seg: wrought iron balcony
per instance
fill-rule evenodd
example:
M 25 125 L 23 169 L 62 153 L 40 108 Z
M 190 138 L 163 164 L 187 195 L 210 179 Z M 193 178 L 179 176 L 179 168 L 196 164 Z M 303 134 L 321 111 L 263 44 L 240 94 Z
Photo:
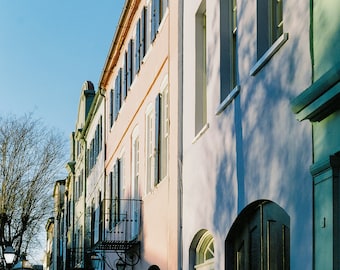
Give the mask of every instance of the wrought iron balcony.
M 104 200 L 103 211 L 103 215 L 105 219 L 105 233 L 103 233 L 101 239 L 95 244 L 94 249 L 97 250 L 105 250 L 126 251 L 139 244 L 138 237 L 140 231 L 141 217 L 141 200 L 129 199 L 115 199 L 113 200 Z

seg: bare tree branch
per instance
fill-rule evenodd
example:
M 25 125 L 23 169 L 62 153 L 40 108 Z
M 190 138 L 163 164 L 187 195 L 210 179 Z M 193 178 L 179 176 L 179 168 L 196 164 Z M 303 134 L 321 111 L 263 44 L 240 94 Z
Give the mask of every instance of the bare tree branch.
M 17 250 L 18 254 L 27 249 L 45 221 L 52 208 L 50 196 L 53 184 L 58 177 L 66 161 L 65 154 L 65 142 L 60 135 L 51 130 L 47 129 L 39 120 L 34 120 L 30 114 L 20 118 L 14 116 L 0 117 L 0 243 L 2 247 L 6 244 L 11 244 Z

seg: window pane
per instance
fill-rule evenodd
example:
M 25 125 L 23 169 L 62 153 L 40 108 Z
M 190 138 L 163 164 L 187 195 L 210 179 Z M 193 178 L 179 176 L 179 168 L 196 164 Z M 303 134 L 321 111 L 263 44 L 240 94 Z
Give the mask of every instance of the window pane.
M 195 88 L 196 92 L 195 95 L 195 134 L 198 134 L 207 122 L 207 113 L 206 108 L 207 104 L 206 97 L 206 50 L 207 52 L 206 43 L 206 19 L 205 2 L 202 2 L 200 7 L 196 14 L 196 30 L 195 35 L 196 49 L 195 56 L 196 60 L 195 83 Z

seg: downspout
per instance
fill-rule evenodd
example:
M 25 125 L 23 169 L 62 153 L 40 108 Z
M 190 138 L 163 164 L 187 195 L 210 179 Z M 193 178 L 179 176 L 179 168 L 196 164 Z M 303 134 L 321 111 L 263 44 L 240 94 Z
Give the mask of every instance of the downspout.
M 104 176 L 103 174 L 104 188 L 104 192 L 103 196 L 104 202 L 104 209 L 108 209 L 106 207 L 107 198 L 106 189 L 106 170 L 105 166 L 106 156 L 106 98 L 105 94 L 106 90 L 103 88 L 99 88 L 99 90 L 98 90 L 100 94 L 103 99 L 104 107 L 103 111 L 104 109 L 102 120 L 102 151 L 104 151 L 103 166 L 103 170 Z M 104 234 L 104 238 L 105 240 L 105 236 Z M 104 232 L 105 234 L 105 229 Z
M 105 152 L 101 154 L 104 156 L 103 161 L 103 175 L 104 187 L 103 198 L 102 198 L 104 201 L 104 214 L 107 210 L 106 205 L 107 200 L 106 187 L 106 170 L 105 166 L 106 156 L 106 111 L 106 98 L 105 94 L 106 90 L 105 89 L 100 87 L 98 91 L 99 91 L 100 96 L 102 97 L 102 101 L 100 101 L 104 103 L 103 115 L 102 120 L 102 146 L 102 151 L 104 151 Z M 106 230 L 105 228 L 106 224 L 105 223 L 105 218 L 104 220 L 104 224 L 103 233 L 104 235 L 102 236 L 104 240 L 106 240 L 106 236 L 105 234 Z M 103 254 L 101 255 L 105 257 L 105 250 L 104 252 L 104 256 Z
M 178 0 L 178 63 L 178 112 L 180 117 L 178 119 L 178 183 L 178 219 L 179 223 L 178 236 L 178 270 L 183 269 L 183 227 L 182 223 L 183 215 L 183 187 L 182 178 L 183 156 L 183 34 L 184 4 L 184 0 Z

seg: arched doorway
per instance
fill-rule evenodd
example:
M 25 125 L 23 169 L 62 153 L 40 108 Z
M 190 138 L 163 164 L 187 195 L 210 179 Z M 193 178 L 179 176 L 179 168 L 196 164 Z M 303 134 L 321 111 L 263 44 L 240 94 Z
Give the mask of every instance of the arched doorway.
M 280 206 L 273 202 L 266 200 L 258 200 L 247 206 L 238 216 L 232 226 L 228 234 L 226 241 L 226 270 L 271 269 L 286 270 L 290 269 L 290 219 L 287 213 Z

